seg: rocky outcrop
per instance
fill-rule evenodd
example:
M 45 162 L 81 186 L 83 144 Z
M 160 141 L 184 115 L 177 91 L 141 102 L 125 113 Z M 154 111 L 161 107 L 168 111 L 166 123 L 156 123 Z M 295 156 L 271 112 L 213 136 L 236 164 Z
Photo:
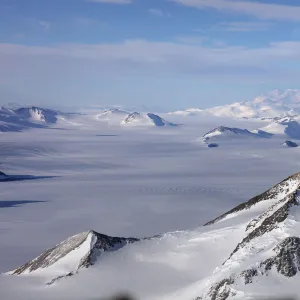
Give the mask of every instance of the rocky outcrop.
M 229 277 L 221 280 L 215 283 L 211 286 L 206 294 L 198 297 L 196 299 L 225 300 L 230 297 L 236 295 L 235 286 L 240 279 L 246 285 L 252 283 L 254 278 L 260 276 L 267 276 L 269 271 L 271 271 L 274 267 L 278 273 L 286 277 L 292 277 L 296 275 L 300 270 L 300 237 L 288 237 L 278 244 L 273 250 L 277 254 L 273 256 L 251 268 L 248 269 L 237 274 L 233 274 Z
M 278 273 L 284 276 L 288 277 L 292 277 L 296 275 L 300 269 L 300 237 L 288 237 L 279 244 L 274 248 L 275 256 L 268 259 L 262 263 L 260 267 L 264 269 L 264 271 L 268 271 L 275 267 Z
M 284 142 L 283 145 L 285 147 L 290 148 L 294 148 L 298 147 L 298 144 L 294 142 L 288 140 Z

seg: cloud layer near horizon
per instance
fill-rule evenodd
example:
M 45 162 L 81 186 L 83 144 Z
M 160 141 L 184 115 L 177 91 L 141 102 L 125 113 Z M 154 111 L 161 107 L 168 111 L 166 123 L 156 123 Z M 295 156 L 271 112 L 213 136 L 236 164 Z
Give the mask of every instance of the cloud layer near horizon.
M 129 40 L 121 43 L 111 44 L 63 44 L 50 47 L 34 46 L 29 46 L 14 44 L 0 44 L 0 61 L 2 67 L 0 71 L 3 76 L 3 70 L 8 70 L 11 72 L 17 71 L 33 63 L 36 67 L 40 64 L 48 63 L 52 64 L 57 60 L 73 60 L 74 64 L 77 61 L 82 63 L 90 61 L 103 66 L 110 67 L 126 72 L 132 68 L 141 74 L 151 70 L 176 73 L 184 73 L 209 75 L 215 73 L 214 75 L 230 73 L 235 69 L 237 77 L 249 70 L 267 70 L 279 66 L 284 70 L 286 66 L 290 62 L 300 59 L 300 42 L 290 41 L 274 43 L 270 43 L 267 47 L 256 48 L 238 47 L 206 47 L 202 45 L 196 45 L 168 42 L 151 42 L 143 40 Z M 34 67 L 28 73 L 34 72 Z M 107 68 L 102 70 L 106 72 Z
M 282 4 L 266 3 L 255 1 L 231 0 L 169 0 L 179 4 L 200 9 L 207 9 L 207 8 L 216 10 L 242 14 L 254 17 L 261 19 L 270 20 L 283 20 L 300 22 L 300 6 L 295 6 Z

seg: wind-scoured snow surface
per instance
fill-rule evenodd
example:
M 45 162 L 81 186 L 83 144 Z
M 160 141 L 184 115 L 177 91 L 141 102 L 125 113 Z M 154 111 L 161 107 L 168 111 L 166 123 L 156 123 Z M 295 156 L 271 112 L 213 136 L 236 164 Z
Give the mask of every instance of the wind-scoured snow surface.
M 224 279 L 230 294 L 233 290 L 244 293 L 273 291 L 274 282 L 284 282 L 274 293 L 286 286 L 290 292 L 297 291 L 296 280 L 298 273 L 290 277 L 285 276 L 296 273 L 287 262 L 287 268 L 276 270 L 282 261 L 282 249 L 296 258 L 299 232 L 298 223 L 297 200 L 294 196 L 298 186 L 298 177 L 290 179 L 264 199 L 247 208 L 233 212 L 208 227 L 202 225 L 260 194 L 300 169 L 299 148 L 285 149 L 282 145 L 287 139 L 275 134 L 270 138 L 232 140 L 225 145 L 213 149 L 196 142 L 198 138 L 217 127 L 245 128 L 251 132 L 266 125 L 265 121 L 252 121 L 205 117 L 195 121 L 176 115 L 159 115 L 164 119 L 183 126 L 108 126 L 106 121 L 99 120 L 93 115 L 71 116 L 72 123 L 62 122 L 48 130 L 43 127 L 21 132 L 8 132 L 1 135 L 1 171 L 8 176 L 35 176 L 36 180 L 1 182 L 0 219 L 0 271 L 24 270 L 18 275 L 0 275 L 0 297 L 4 299 L 94 299 L 112 295 L 117 292 L 128 291 L 141 299 L 193 299 L 197 297 L 211 297 L 209 293 L 225 288 L 220 282 Z M 113 237 L 120 237 L 122 243 L 112 243 L 110 247 L 97 246 L 91 232 L 104 235 L 107 242 Z M 238 279 L 250 268 L 254 268 L 259 276 L 246 275 L 254 284 L 242 284 Z M 135 242 L 127 242 L 126 237 L 142 238 L 160 236 Z M 80 238 L 64 243 L 78 234 Z M 33 261 L 44 253 L 41 260 Z

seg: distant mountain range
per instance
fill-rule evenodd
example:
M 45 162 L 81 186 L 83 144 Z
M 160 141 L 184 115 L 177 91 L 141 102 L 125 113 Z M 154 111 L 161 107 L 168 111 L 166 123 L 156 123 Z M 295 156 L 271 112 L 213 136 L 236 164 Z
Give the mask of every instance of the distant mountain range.
M 52 126 L 56 124 L 62 125 L 85 125 L 92 121 L 102 121 L 112 125 L 152 126 L 161 127 L 177 125 L 165 119 L 165 116 L 182 117 L 182 118 L 208 116 L 245 119 L 258 119 L 277 124 L 270 127 L 266 131 L 271 133 L 275 132 L 278 133 L 283 127 L 284 118 L 293 118 L 293 121 L 298 121 L 300 113 L 300 90 L 293 90 L 289 89 L 284 91 L 275 90 L 255 98 L 251 101 L 241 102 L 205 109 L 193 108 L 185 110 L 172 112 L 164 114 L 164 118 L 151 112 L 147 112 L 124 110 L 119 108 L 103 109 L 98 111 L 93 111 L 86 113 L 65 113 L 55 110 L 33 106 L 29 107 L 18 107 L 12 108 L 0 107 L 0 132 L 13 131 L 20 131 L 31 128 L 40 128 Z M 285 133 L 298 131 L 297 124 L 289 120 L 288 128 L 285 129 Z M 288 134 L 293 138 L 293 134 Z
M 295 90 L 289 89 L 284 91 L 276 90 L 267 93 L 262 95 L 255 98 L 251 101 L 243 102 L 239 102 L 231 104 L 210 108 L 208 109 L 192 108 L 186 110 L 180 111 L 171 112 L 171 114 L 186 116 L 209 115 L 224 117 L 245 118 L 273 118 L 279 116 L 288 116 L 300 114 L 300 90 Z
M 139 126 L 152 126 L 156 127 L 175 126 L 177 125 L 167 121 L 155 114 L 151 113 L 147 113 L 131 112 L 118 109 L 112 109 L 101 111 L 98 113 L 83 114 L 75 113 L 66 113 L 54 110 L 33 106 L 31 107 L 21 107 L 13 109 L 2 107 L 0 107 L 0 132 L 21 131 L 32 128 L 45 128 L 57 125 L 62 126 L 69 125 L 67 126 L 90 125 L 95 124 L 94 121 L 99 121 L 106 122 L 107 124 L 120 126 L 124 125 Z

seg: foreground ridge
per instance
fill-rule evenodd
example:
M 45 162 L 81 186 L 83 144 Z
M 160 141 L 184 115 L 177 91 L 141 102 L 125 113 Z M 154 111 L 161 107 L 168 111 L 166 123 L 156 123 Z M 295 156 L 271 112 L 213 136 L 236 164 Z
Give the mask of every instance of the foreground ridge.
M 246 202 L 239 205 L 231 210 L 211 221 L 205 224 L 205 226 L 211 226 L 232 217 L 239 216 L 251 212 L 258 205 L 266 204 L 267 208 L 266 210 L 240 227 L 244 228 L 244 237 L 235 247 L 221 266 L 217 268 L 208 281 L 209 283 L 202 291 L 197 299 L 220 300 L 224 300 L 228 298 L 237 298 L 246 296 L 244 290 L 249 290 L 246 286 L 250 284 L 255 285 L 254 291 L 264 282 L 263 277 L 268 276 L 274 278 L 281 276 L 280 282 L 283 287 L 293 283 L 287 279 L 296 276 L 300 270 L 300 237 L 294 234 L 299 234 L 299 227 L 298 223 L 299 215 L 300 193 L 299 189 L 300 185 L 300 173 L 296 173 L 260 195 L 253 198 Z

